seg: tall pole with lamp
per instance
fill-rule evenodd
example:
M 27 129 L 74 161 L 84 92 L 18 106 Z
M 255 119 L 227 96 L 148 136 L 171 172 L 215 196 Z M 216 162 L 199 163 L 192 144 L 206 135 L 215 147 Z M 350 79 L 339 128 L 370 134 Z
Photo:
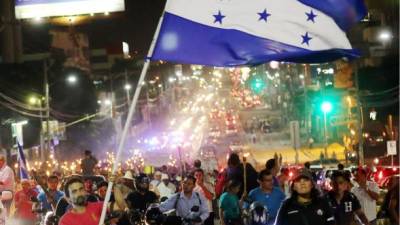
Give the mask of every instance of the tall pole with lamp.
M 46 127 L 45 140 L 47 141 L 46 144 L 45 151 L 43 151 L 43 156 L 42 160 L 43 160 L 47 158 L 47 155 L 50 151 L 50 129 L 49 125 L 50 121 L 50 104 L 49 91 L 48 72 L 47 64 L 47 60 L 46 58 L 43 62 L 44 74 L 44 80 L 45 92 L 46 112 Z
M 44 98 L 42 97 L 31 96 L 29 99 L 29 104 L 34 105 L 32 106 L 38 105 L 40 109 L 39 111 L 40 115 L 40 152 L 39 150 L 40 155 L 39 155 L 42 162 L 45 161 L 44 158 L 44 145 L 43 140 L 44 142 L 43 131 L 43 115 L 42 111 L 43 107 L 43 102 Z
M 45 114 L 46 120 L 46 129 L 44 137 L 47 142 L 46 142 L 42 157 L 42 160 L 46 159 L 50 150 L 50 95 L 49 90 L 51 85 L 55 83 L 51 84 L 49 83 L 47 58 L 46 57 L 43 61 L 43 66 L 44 84 L 45 98 L 44 100 L 46 105 L 45 106 L 46 116 Z M 67 83 L 73 84 L 77 82 L 77 77 L 74 75 L 69 75 L 67 79 Z M 42 131 L 43 133 L 43 128 Z

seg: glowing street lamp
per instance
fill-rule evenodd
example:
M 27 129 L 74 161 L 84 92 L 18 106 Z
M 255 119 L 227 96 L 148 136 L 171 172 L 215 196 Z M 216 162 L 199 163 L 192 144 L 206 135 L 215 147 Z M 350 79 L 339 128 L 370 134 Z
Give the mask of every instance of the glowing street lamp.
M 129 108 L 130 102 L 130 91 L 132 88 L 133 87 L 129 84 L 127 82 L 124 86 L 125 91 L 126 89 L 127 101 L 127 105 Z
M 128 91 L 133 87 L 129 84 L 125 84 L 124 89 Z
M 378 37 L 380 41 L 381 40 L 382 42 L 386 42 L 389 41 L 392 37 L 392 36 L 391 32 L 387 30 L 384 30 L 380 32 Z
M 31 96 L 28 101 L 29 101 L 29 104 L 34 105 L 36 105 L 40 100 L 34 96 Z
M 105 105 L 110 106 L 112 104 L 111 100 L 107 99 L 104 101 L 104 103 Z
M 69 75 L 67 78 L 67 82 L 71 84 L 75 84 L 77 82 L 77 78 L 76 75 Z

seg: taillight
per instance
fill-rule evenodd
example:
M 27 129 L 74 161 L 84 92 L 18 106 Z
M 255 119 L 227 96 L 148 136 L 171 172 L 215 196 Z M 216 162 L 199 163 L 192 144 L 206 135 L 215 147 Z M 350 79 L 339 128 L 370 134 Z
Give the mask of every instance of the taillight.
M 378 175 L 378 179 L 382 179 L 383 177 L 383 171 L 380 171 Z
M 393 171 L 396 172 L 397 171 L 397 167 L 393 167 Z
M 291 170 L 289 173 L 289 177 L 292 178 L 293 176 L 293 172 Z

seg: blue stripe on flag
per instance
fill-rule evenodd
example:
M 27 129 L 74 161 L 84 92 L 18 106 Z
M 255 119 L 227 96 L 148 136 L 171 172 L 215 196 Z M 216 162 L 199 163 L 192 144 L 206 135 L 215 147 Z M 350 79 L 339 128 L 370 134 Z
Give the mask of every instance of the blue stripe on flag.
M 351 59 L 359 56 L 358 51 L 351 49 L 333 49 L 321 51 L 313 51 L 289 45 L 275 41 L 258 37 L 236 30 L 220 29 L 200 24 L 166 12 L 154 52 L 151 60 L 167 60 L 171 62 L 217 66 L 255 65 L 274 60 L 277 61 L 317 63 L 331 61 L 343 57 L 347 57 Z
M 18 150 L 18 159 L 19 167 L 20 179 L 29 179 L 29 176 L 26 164 L 26 162 L 24 154 L 23 149 L 19 142 L 17 142 Z
M 333 18 L 340 28 L 345 31 L 349 30 L 351 26 L 352 26 L 365 17 L 367 13 L 367 9 L 364 3 L 364 0 L 299 0 L 299 2 L 321 11 Z

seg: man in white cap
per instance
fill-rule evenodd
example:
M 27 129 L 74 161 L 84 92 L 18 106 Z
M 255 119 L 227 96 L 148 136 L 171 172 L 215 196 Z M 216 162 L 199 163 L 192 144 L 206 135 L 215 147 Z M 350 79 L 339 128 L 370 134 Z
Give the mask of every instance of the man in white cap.
M 176 191 L 176 187 L 170 182 L 168 174 L 163 173 L 161 176 L 161 182 L 156 187 L 156 188 L 158 191 L 160 199 L 165 198 L 170 198 Z
M 161 178 L 162 174 L 160 171 L 156 171 L 154 174 L 154 178 L 150 183 L 149 190 L 154 192 L 158 195 L 160 194 L 156 192 L 158 192 L 157 187 L 161 182 Z

